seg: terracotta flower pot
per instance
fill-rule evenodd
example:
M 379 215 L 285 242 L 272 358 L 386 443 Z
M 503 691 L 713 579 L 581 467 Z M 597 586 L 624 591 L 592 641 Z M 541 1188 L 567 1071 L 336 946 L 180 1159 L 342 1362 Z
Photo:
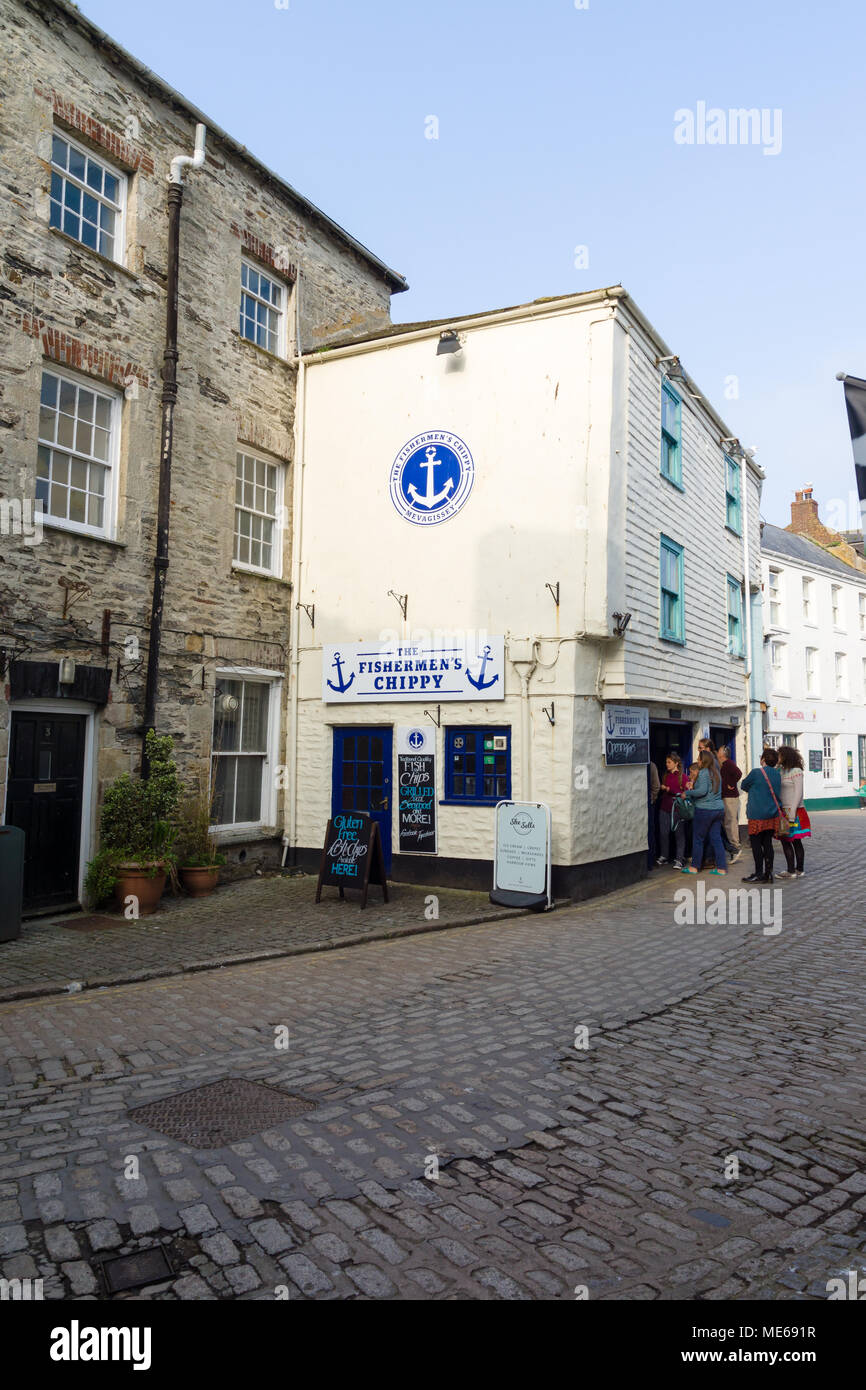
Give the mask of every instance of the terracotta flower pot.
M 206 896 L 213 892 L 217 884 L 219 872 L 219 866 L 192 866 L 188 867 L 181 867 L 179 871 L 180 880 L 184 888 L 191 897 L 198 898 Z
M 117 878 L 115 886 L 115 897 L 122 909 L 127 899 L 131 895 L 138 899 L 138 917 L 151 915 L 156 911 L 166 883 L 166 872 L 161 862 L 157 864 L 132 863 L 119 865 L 117 869 Z

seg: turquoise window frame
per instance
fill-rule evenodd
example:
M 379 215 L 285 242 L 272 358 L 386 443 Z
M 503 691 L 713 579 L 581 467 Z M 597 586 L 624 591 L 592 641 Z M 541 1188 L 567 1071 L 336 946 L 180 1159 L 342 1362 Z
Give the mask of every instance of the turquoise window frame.
M 659 635 L 664 640 L 685 645 L 684 563 L 684 547 L 663 534 L 660 538 L 659 557 Z M 677 588 L 675 591 L 664 583 L 664 562 L 666 555 L 674 558 L 677 568 Z M 665 598 L 675 596 L 676 601 L 675 620 L 674 624 L 666 624 L 666 607 Z
M 741 507 L 742 483 L 742 467 L 735 461 L 725 454 L 726 527 L 737 535 L 742 534 Z M 735 491 L 730 489 L 731 474 L 730 470 L 734 471 Z
M 665 381 L 661 382 L 661 444 L 660 475 L 684 492 L 682 478 L 682 401 L 680 395 Z M 675 410 L 675 434 L 665 427 L 665 398 L 672 402 Z
M 727 573 L 726 578 L 727 601 L 726 605 L 728 633 L 727 645 L 729 654 L 735 657 L 741 658 L 745 656 L 743 597 L 743 591 L 741 581 Z M 732 629 L 732 622 L 736 624 Z

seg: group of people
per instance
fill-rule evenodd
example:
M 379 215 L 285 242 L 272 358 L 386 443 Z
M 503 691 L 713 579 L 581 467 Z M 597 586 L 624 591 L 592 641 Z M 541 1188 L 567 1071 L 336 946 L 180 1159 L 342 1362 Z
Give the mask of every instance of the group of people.
M 759 765 L 743 777 L 726 745 L 717 749 L 709 738 L 699 740 L 698 757 L 686 775 L 680 755 L 672 750 L 666 757 L 666 774 L 658 782 L 660 853 L 656 864 L 670 864 L 670 846 L 674 845 L 673 867 L 694 875 L 703 867 L 705 854 L 712 859 L 711 874 L 726 875 L 728 863 L 741 858 L 739 823 L 740 791 L 747 792 L 748 835 L 754 860 L 754 871 L 743 879 L 749 883 L 768 883 L 777 878 L 794 879 L 804 875 L 804 840 L 811 833 L 809 819 L 803 803 L 804 767 L 801 755 L 793 747 L 764 748 Z M 774 841 L 780 839 L 787 868 L 774 876 Z M 686 863 L 686 839 L 691 822 L 691 864 Z

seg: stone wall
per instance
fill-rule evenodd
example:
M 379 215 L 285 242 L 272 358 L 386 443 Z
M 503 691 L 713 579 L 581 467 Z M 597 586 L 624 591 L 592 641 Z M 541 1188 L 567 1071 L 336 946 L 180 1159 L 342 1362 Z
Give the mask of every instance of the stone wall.
M 120 395 L 117 532 L 110 542 L 46 526 L 37 545 L 9 524 L 0 539 L 0 644 L 8 654 L 48 661 L 62 656 L 113 668 L 110 701 L 99 717 L 96 805 L 106 781 L 138 765 L 153 569 L 159 465 L 161 364 L 165 326 L 167 244 L 166 181 L 172 156 L 193 151 L 196 117 L 181 101 L 145 78 L 110 47 L 96 48 L 89 24 L 65 4 L 5 4 L 0 21 L 0 43 L 7 73 L 0 123 L 0 196 L 11 213 L 0 251 L 0 499 L 26 507 L 34 499 L 41 371 L 50 361 L 111 387 Z M 296 373 L 291 363 L 298 322 L 303 351 L 353 330 L 367 331 L 387 325 L 394 278 L 258 165 L 210 132 L 205 167 L 186 176 L 181 226 L 178 393 L 175 421 L 170 544 L 157 726 L 173 735 L 183 768 L 208 765 L 216 668 L 251 667 L 287 672 L 292 607 L 290 552 L 291 479 Z M 118 265 L 48 226 L 52 132 L 68 135 L 128 176 L 124 263 Z M 240 442 L 284 466 L 283 577 L 264 577 L 233 569 L 235 455 Z M 239 336 L 241 255 L 283 278 L 287 297 L 287 359 L 272 355 Z M 9 684 L 0 703 L 0 785 L 5 785 Z M 111 614 L 108 642 L 102 643 L 106 610 Z

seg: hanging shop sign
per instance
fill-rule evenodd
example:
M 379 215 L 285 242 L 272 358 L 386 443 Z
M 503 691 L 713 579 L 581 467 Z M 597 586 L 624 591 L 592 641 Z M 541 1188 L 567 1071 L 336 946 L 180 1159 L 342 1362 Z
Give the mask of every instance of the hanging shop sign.
M 394 506 L 407 521 L 420 525 L 433 525 L 447 520 L 460 510 L 469 497 L 474 482 L 475 466 L 469 447 L 456 435 L 448 431 L 434 430 L 416 435 L 403 446 L 392 464 L 390 478 L 390 494 Z
M 371 882 L 382 887 L 384 901 L 389 902 L 379 826 L 368 814 L 359 812 L 343 812 L 330 819 L 327 824 L 318 879 L 315 902 L 320 903 L 323 886 L 338 887 L 340 897 L 344 899 L 346 887 L 361 890 L 361 909 L 366 906 L 368 887 Z
M 433 727 L 402 726 L 397 728 L 398 783 L 398 841 L 400 853 L 437 854 L 435 755 L 435 733 Z
M 464 701 L 504 699 L 504 636 L 475 638 L 464 637 L 435 643 L 349 643 L 323 646 L 323 673 L 322 698 L 325 703 L 380 703 L 404 700 Z
M 604 757 L 607 766 L 647 764 L 649 760 L 649 712 L 647 708 L 621 705 L 605 705 L 603 713 L 603 735 Z
M 500 801 L 495 809 L 494 881 L 489 900 L 502 905 L 540 910 L 551 906 L 551 820 L 549 807 L 542 803 Z

